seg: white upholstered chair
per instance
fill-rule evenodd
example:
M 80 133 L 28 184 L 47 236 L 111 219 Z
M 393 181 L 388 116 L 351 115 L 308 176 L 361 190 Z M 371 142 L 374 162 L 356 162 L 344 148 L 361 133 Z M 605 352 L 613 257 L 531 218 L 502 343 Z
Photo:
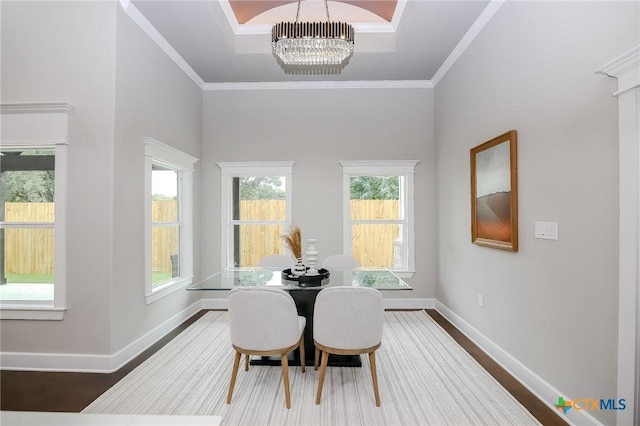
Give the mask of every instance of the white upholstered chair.
M 264 257 L 258 262 L 257 267 L 276 267 L 285 269 L 293 267 L 295 263 L 295 259 L 290 256 L 277 254 L 273 255 L 268 255 Z
M 384 298 L 379 290 L 366 287 L 339 286 L 325 288 L 318 293 L 315 303 L 313 325 L 313 336 L 316 349 L 314 366 L 317 370 L 319 354 L 322 353 L 322 357 L 316 399 L 316 405 L 320 402 L 329 354 L 347 355 L 368 354 L 370 365 L 376 406 L 380 406 L 377 375 L 375 360 L 375 351 L 380 347 L 383 333 L 384 311 Z
M 249 355 L 268 356 L 280 355 L 281 360 L 286 407 L 291 407 L 287 354 L 296 348 L 300 347 L 301 369 L 305 373 L 304 354 L 304 339 L 303 334 L 307 319 L 298 315 L 296 306 L 290 294 L 281 289 L 270 287 L 241 287 L 232 289 L 229 294 L 228 305 L 231 343 L 236 353 L 227 398 L 227 404 L 231 403 L 233 391 L 242 354 L 247 356 L 244 370 L 248 370 L 248 359 Z
M 331 255 L 324 259 L 322 263 L 322 267 L 328 270 L 337 269 L 352 269 L 360 266 L 360 262 L 352 255 L 340 254 L 335 255 Z

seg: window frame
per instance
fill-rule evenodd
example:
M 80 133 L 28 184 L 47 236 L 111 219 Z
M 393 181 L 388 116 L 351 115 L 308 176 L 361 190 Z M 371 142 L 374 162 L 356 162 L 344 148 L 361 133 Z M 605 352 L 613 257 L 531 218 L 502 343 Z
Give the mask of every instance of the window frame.
M 270 176 L 280 177 L 284 175 L 285 181 L 285 226 L 292 221 L 292 190 L 293 186 L 292 177 L 294 161 L 247 161 L 245 162 L 216 162 L 221 170 L 221 237 L 221 268 L 234 268 L 233 259 L 234 245 L 233 226 L 241 221 L 233 219 L 233 193 L 232 189 L 233 179 L 237 177 Z
M 415 272 L 415 224 L 414 220 L 415 188 L 415 167 L 418 162 L 417 160 L 344 160 L 340 161 L 342 167 L 343 179 L 343 253 L 352 255 L 352 227 L 354 223 L 385 223 L 381 221 L 372 221 L 352 220 L 350 212 L 351 190 L 351 176 L 401 176 L 400 182 L 404 181 L 404 185 L 400 185 L 400 203 L 399 207 L 404 213 L 404 218 L 396 221 L 402 226 L 404 253 L 404 266 L 400 268 L 388 268 L 401 278 L 411 278 Z
M 74 108 L 71 104 L 60 102 L 56 103 L 33 103 L 1 104 L 2 120 L 2 150 L 37 149 L 53 149 L 55 153 L 54 214 L 53 228 L 54 232 L 54 301 L 0 301 L 0 319 L 41 320 L 62 320 L 67 310 L 67 252 L 66 248 L 67 222 L 67 159 L 68 137 L 68 115 Z M 14 226 L 3 223 L 5 229 L 20 227 L 25 224 Z
M 145 302 L 150 304 L 179 290 L 184 288 L 193 282 L 194 275 L 193 270 L 193 182 L 194 166 L 198 159 L 158 140 L 148 137 L 143 137 L 145 153 Z M 179 245 L 180 249 L 179 258 L 179 267 L 180 275 L 157 285 L 153 286 L 152 266 L 152 168 L 154 164 L 174 170 L 178 172 L 178 213 Z

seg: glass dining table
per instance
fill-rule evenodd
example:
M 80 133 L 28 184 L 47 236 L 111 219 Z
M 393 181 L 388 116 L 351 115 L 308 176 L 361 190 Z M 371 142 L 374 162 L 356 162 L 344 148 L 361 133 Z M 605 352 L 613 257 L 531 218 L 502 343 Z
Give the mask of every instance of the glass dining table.
M 319 291 L 325 288 L 333 286 L 355 286 L 375 288 L 381 291 L 401 291 L 412 290 L 412 287 L 390 270 L 385 268 L 362 268 L 331 270 L 316 279 L 308 276 L 302 279 L 297 279 L 286 273 L 281 268 L 263 267 L 246 267 L 225 269 L 187 287 L 187 291 L 227 291 L 237 287 L 270 286 L 280 288 L 290 293 L 298 310 L 298 314 L 306 318 L 305 337 L 305 365 L 313 365 L 315 349 L 313 342 L 313 315 L 315 299 Z M 361 366 L 360 356 L 347 356 L 331 355 L 329 359 L 329 366 Z M 254 359 L 250 363 L 260 365 L 279 365 L 279 359 L 264 358 Z M 289 360 L 291 365 L 300 365 L 299 351 L 293 351 Z

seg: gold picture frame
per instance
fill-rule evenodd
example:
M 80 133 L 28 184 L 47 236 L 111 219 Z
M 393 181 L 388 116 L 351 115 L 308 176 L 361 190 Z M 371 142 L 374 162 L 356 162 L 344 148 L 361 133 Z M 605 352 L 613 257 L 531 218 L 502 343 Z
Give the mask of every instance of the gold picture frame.
M 516 252 L 518 248 L 518 207 L 517 172 L 517 134 L 516 130 L 511 130 L 469 150 L 470 152 L 471 196 L 471 223 L 472 243 L 483 246 Z

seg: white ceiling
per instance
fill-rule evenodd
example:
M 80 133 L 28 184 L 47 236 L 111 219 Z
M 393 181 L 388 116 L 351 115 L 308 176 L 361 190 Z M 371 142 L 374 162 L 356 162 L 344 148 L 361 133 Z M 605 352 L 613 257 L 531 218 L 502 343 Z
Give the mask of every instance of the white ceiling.
M 263 22 L 277 19 L 279 13 L 284 21 L 295 21 L 296 3 L 279 7 L 280 11 L 271 10 L 245 24 L 239 25 L 228 0 L 132 0 L 133 6 L 122 0 L 126 11 L 161 45 L 165 39 L 175 61 L 193 70 L 192 77 L 201 84 L 274 82 L 333 81 L 432 81 L 450 56 L 455 56 L 482 26 L 492 13 L 487 12 L 493 7 L 489 0 L 446 0 L 442 1 L 422 0 L 398 0 L 392 21 L 371 22 L 371 13 L 360 22 L 349 21 L 355 28 L 355 53 L 339 72 L 307 75 L 292 74 L 281 66 L 271 52 L 270 41 L 271 24 Z M 331 21 L 345 20 L 340 13 L 358 14 L 357 10 L 331 1 L 329 7 Z M 312 5 L 301 4 L 302 20 L 311 20 L 303 13 Z M 320 11 L 324 13 L 324 4 L 320 3 Z

